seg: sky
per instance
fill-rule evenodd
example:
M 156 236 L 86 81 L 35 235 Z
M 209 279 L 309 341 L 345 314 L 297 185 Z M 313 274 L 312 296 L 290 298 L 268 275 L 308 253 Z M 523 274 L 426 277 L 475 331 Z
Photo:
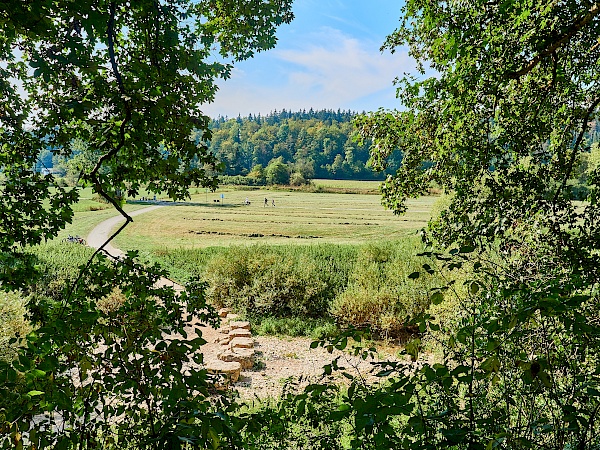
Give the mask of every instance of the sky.
M 219 90 L 213 103 L 204 105 L 204 112 L 211 117 L 223 116 L 234 117 L 260 113 L 264 115 L 275 110 L 330 109 L 337 110 L 372 111 L 382 107 L 389 109 L 401 107 L 395 96 L 394 79 L 404 73 L 414 71 L 414 63 L 404 50 L 398 50 L 393 55 L 388 51 L 383 53 L 379 50 L 387 35 L 393 32 L 399 24 L 401 0 L 295 0 L 293 8 L 295 18 L 291 24 L 281 26 L 277 31 L 278 43 L 274 49 L 257 54 L 252 59 L 235 64 L 231 79 L 219 81 Z

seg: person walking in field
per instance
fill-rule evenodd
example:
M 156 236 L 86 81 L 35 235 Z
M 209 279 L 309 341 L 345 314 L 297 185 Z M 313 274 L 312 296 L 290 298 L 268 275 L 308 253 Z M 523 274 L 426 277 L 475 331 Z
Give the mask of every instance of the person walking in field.
M 264 206 L 265 208 L 268 204 L 268 200 L 266 197 L 264 200 Z
M 275 207 L 275 202 L 273 198 L 272 201 L 272 207 Z

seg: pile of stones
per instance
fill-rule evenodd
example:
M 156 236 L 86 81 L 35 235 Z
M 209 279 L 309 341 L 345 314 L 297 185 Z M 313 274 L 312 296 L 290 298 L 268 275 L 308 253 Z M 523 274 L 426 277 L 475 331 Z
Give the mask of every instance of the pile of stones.
M 231 313 L 228 308 L 223 308 L 218 312 L 223 322 L 219 331 L 219 335 L 214 342 L 220 344 L 220 348 L 217 354 L 217 358 L 207 362 L 206 368 L 209 373 L 222 376 L 224 383 L 219 385 L 224 387 L 236 382 L 239 378 L 242 370 L 247 370 L 253 367 L 255 360 L 254 342 L 250 328 L 250 323 L 246 321 L 237 321 L 237 315 Z

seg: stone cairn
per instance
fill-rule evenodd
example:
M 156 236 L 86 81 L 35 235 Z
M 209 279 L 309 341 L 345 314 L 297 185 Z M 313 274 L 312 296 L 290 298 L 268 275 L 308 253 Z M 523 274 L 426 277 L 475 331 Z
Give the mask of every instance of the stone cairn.
M 218 311 L 222 320 L 222 324 L 219 330 L 219 336 L 215 339 L 215 343 L 221 344 L 221 348 L 217 354 L 217 359 L 207 362 L 207 371 L 212 374 L 224 376 L 224 385 L 219 385 L 219 387 L 225 387 L 230 384 L 236 382 L 239 378 L 242 370 L 252 369 L 254 362 L 254 343 L 250 329 L 250 323 L 246 321 L 236 321 L 237 315 L 231 313 L 230 308 L 224 308 Z

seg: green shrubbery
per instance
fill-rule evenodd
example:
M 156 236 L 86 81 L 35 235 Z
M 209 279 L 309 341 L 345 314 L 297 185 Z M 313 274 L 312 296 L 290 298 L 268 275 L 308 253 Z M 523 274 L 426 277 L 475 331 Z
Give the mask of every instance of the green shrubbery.
M 248 316 L 263 316 L 286 317 L 294 316 L 313 317 L 322 317 L 327 314 L 330 302 L 343 286 L 348 272 L 348 267 L 338 267 L 332 272 L 325 271 L 323 267 L 332 265 L 331 256 L 312 248 L 286 246 L 282 247 L 233 247 L 226 250 L 208 263 L 204 277 L 209 284 L 208 299 L 217 306 L 229 306 Z
M 335 298 L 331 306 L 331 314 L 343 325 L 366 326 L 379 333 L 396 335 L 405 328 L 405 321 L 425 311 L 429 305 L 429 290 L 439 284 L 437 278 L 430 277 L 426 279 L 410 280 L 407 276 L 418 269 L 426 262 L 420 257 L 415 256 L 423 246 L 415 239 L 402 242 L 370 244 L 361 247 L 356 260 L 347 289 Z
M 53 242 L 32 247 L 27 251 L 35 257 L 38 281 L 35 285 L 31 286 L 28 292 L 31 296 L 28 309 L 32 319 L 41 322 L 45 320 L 44 316 L 51 313 L 55 306 L 59 306 L 65 295 L 65 291 L 69 289 L 78 277 L 79 267 L 87 263 L 94 250 L 83 245 L 71 243 Z
M 0 291 L 0 359 L 6 360 L 15 357 L 15 345 L 18 345 L 19 340 L 15 343 L 10 340 L 22 338 L 28 334 L 31 328 L 26 318 L 26 299 L 16 292 L 4 292 Z
M 393 336 L 405 331 L 405 321 L 427 310 L 431 288 L 441 285 L 438 275 L 414 280 L 407 279 L 409 274 L 420 269 L 428 260 L 416 256 L 423 248 L 419 239 L 415 237 L 399 241 L 360 245 L 334 245 L 330 244 L 310 245 L 257 246 L 168 251 L 155 255 L 159 262 L 173 269 L 172 273 L 181 281 L 198 275 L 208 283 L 207 298 L 217 307 L 228 306 L 259 323 L 265 323 L 263 332 L 267 334 L 285 334 L 298 335 L 298 331 L 288 323 L 278 323 L 276 319 L 287 318 L 319 318 L 345 326 L 368 326 L 381 336 Z M 301 334 L 312 335 L 311 328 Z M 276 322 L 263 321 L 269 317 Z

